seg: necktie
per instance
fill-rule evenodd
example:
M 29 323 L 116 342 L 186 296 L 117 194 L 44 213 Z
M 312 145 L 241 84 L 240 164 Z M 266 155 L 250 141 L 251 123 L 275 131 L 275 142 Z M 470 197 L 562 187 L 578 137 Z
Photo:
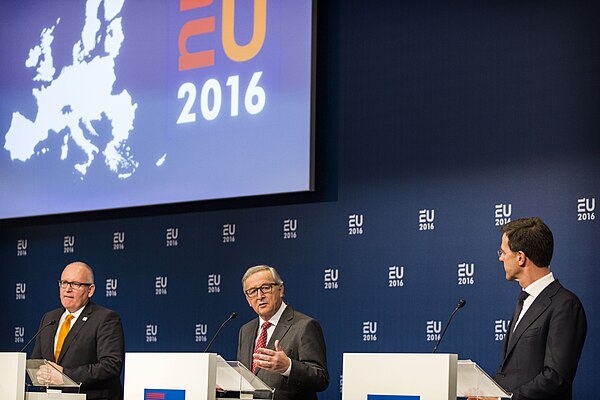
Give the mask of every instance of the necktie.
M 58 359 L 65 339 L 70 329 L 71 324 L 71 320 L 75 317 L 74 316 L 70 314 L 69 313 L 61 326 L 56 346 L 55 355 L 55 362 L 58 362 Z
M 267 332 L 268 328 L 273 324 L 267 321 L 263 323 L 260 335 L 258 341 L 254 350 L 254 353 L 257 353 L 258 349 L 263 348 L 266 346 L 267 342 Z M 252 369 L 253 374 L 256 370 L 257 366 L 256 364 L 256 360 L 253 360 Z
M 520 315 L 523 308 L 524 300 L 530 295 L 525 291 L 521 291 L 520 295 L 519 296 L 518 301 L 512 321 L 511 326 L 511 331 L 515 332 L 514 331 Z

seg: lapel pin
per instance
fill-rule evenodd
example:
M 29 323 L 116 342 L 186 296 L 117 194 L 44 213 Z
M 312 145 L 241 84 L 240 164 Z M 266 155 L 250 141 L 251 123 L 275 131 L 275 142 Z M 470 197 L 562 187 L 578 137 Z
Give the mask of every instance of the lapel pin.
M 82 319 L 83 322 L 86 322 L 88 318 L 87 316 L 84 316 Z

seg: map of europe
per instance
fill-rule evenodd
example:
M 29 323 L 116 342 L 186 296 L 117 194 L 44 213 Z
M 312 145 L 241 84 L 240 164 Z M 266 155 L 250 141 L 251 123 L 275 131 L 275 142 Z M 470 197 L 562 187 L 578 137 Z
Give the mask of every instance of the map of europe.
M 55 28 L 60 25 L 60 17 L 53 26 L 42 29 L 39 44 L 30 49 L 24 65 L 36 71 L 32 93 L 37 103 L 37 113 L 32 121 L 17 111 L 13 113 L 10 127 L 6 134 L 4 147 L 10 154 L 11 159 L 26 162 L 33 157 L 48 157 L 59 152 L 45 144 L 50 135 L 61 135 L 60 160 L 67 161 L 70 152 L 79 152 L 73 166 L 75 174 L 83 180 L 100 150 L 106 165 L 119 179 L 127 179 L 134 174 L 139 164 L 134 158 L 128 140 L 133 129 L 137 105 L 126 90 L 114 94 L 115 74 L 115 62 L 125 38 L 120 14 L 125 0 L 88 0 L 85 9 L 85 20 L 80 39 L 74 44 L 72 54 L 72 65 L 64 66 L 57 75 L 52 55 Z M 109 122 L 101 126 L 110 126 L 109 139 L 101 150 L 102 144 L 107 140 L 100 140 L 100 134 L 93 125 L 102 121 Z

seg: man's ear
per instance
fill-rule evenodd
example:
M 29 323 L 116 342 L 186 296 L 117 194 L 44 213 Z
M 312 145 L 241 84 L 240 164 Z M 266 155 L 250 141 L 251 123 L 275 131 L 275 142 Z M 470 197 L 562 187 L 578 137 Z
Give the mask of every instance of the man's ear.
M 524 252 L 520 251 L 517 252 L 518 259 L 518 263 L 520 267 L 524 267 L 526 263 L 527 257 Z

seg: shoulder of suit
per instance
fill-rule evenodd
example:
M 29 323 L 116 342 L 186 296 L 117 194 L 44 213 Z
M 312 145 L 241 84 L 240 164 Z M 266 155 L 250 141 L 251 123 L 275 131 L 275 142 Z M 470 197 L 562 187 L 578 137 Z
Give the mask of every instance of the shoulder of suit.
M 301 320 L 303 320 L 307 322 L 312 321 L 317 321 L 316 319 L 293 308 L 292 308 L 289 304 L 284 312 L 285 313 L 292 313 L 289 317 L 294 319 L 294 321 Z
M 88 315 L 92 313 L 104 314 L 108 315 L 113 314 L 120 318 L 118 313 L 115 311 L 111 309 L 101 306 L 96 303 L 90 301 L 85 307 L 82 314 Z
M 56 320 L 60 319 L 61 316 L 65 310 L 65 308 L 64 307 L 60 307 L 53 310 L 49 311 L 45 314 L 43 318 L 46 319 L 56 319 Z
M 253 326 L 257 328 L 256 329 L 258 328 L 258 317 L 255 318 L 242 325 L 240 329 L 249 329 L 253 327 Z
M 561 285 L 559 281 L 555 279 L 542 293 L 546 292 L 549 297 L 561 298 L 565 300 L 571 300 L 577 303 L 581 303 L 577 295 L 568 289 Z

